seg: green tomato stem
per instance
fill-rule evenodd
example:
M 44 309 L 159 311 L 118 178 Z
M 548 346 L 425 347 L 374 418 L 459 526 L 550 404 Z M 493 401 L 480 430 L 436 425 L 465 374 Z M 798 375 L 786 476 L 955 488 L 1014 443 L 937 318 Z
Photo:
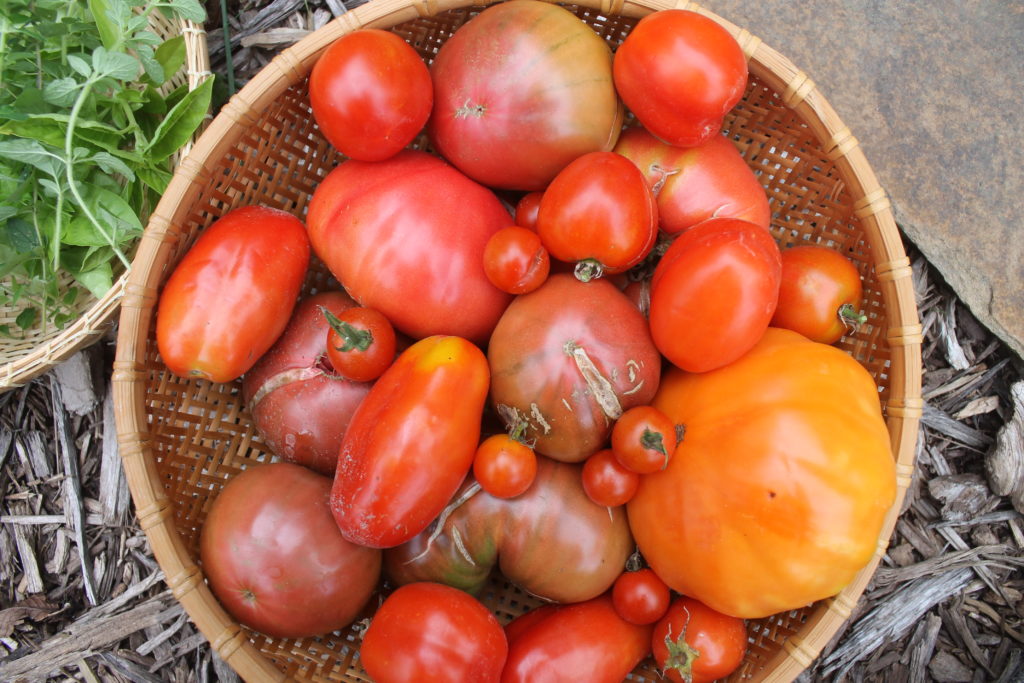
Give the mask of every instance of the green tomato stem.
M 578 262 L 574 269 L 574 274 L 576 278 L 582 282 L 589 282 L 590 280 L 602 277 L 604 273 L 604 268 L 602 264 L 595 259 L 585 259 Z
M 342 339 L 344 343 L 335 349 L 342 352 L 357 351 L 365 352 L 372 344 L 374 340 L 372 333 L 368 330 L 361 330 L 340 319 L 323 306 L 319 306 L 330 326 Z
M 685 637 L 690 617 L 687 611 L 687 619 L 678 638 L 673 639 L 670 626 L 665 638 L 665 642 L 668 652 L 662 672 L 663 677 L 670 669 L 678 672 L 683 680 L 688 682 L 692 681 L 692 671 L 694 663 L 701 655 L 700 651 L 694 648 L 686 642 Z
M 856 307 L 850 303 L 843 303 L 837 311 L 837 315 L 848 331 L 852 333 L 856 333 L 862 325 L 867 322 L 867 316 L 857 311 Z

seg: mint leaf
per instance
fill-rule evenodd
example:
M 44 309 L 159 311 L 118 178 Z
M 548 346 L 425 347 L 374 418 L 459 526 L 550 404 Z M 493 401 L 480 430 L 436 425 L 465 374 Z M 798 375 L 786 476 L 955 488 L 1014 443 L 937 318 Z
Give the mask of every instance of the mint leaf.
M 109 262 L 92 269 L 85 271 L 73 271 L 72 274 L 76 280 L 88 290 L 95 298 L 101 298 L 113 287 L 113 274 Z
M 92 64 L 95 72 L 118 80 L 126 81 L 134 79 L 139 73 L 140 67 L 139 61 L 130 55 L 120 52 L 112 52 L 98 46 L 92 55 Z
M 24 219 L 15 217 L 6 221 L 5 228 L 7 243 L 19 253 L 24 253 L 32 251 L 39 246 L 38 236 L 33 225 Z
M 166 75 L 170 75 L 176 73 L 182 66 L 185 62 L 187 54 L 185 45 L 184 36 L 178 35 L 163 42 L 155 51 L 155 57 L 160 63 Z
M 58 175 L 61 171 L 63 160 L 39 142 L 34 140 L 7 140 L 0 142 L 0 157 L 28 164 L 52 176 Z
M 120 29 L 117 21 L 112 18 L 110 8 L 110 4 L 105 0 L 89 0 L 88 5 L 103 45 L 107 49 L 112 50 L 118 47 L 120 39 Z
M 50 104 L 61 107 L 69 107 L 73 105 L 76 100 L 80 86 L 73 78 L 67 77 L 48 82 L 44 87 L 43 92 L 43 99 Z
M 212 76 L 183 97 L 168 113 L 157 129 L 146 151 L 152 160 L 156 162 L 164 160 L 184 145 L 193 134 L 207 114 L 211 98 L 214 78 Z
M 38 318 L 38 310 L 33 307 L 22 310 L 15 320 L 16 325 L 21 329 L 24 330 L 31 328 L 35 323 Z
M 206 13 L 201 3 L 197 0 L 171 0 L 169 4 L 182 18 L 199 23 L 204 22 L 206 18 Z
M 67 59 L 69 66 L 82 76 L 88 78 L 92 73 L 92 68 L 87 61 L 76 55 L 68 55 Z
M 135 174 L 125 162 L 109 153 L 105 152 L 98 152 L 85 160 L 94 162 L 100 169 L 109 174 L 120 174 L 130 181 L 135 181 Z

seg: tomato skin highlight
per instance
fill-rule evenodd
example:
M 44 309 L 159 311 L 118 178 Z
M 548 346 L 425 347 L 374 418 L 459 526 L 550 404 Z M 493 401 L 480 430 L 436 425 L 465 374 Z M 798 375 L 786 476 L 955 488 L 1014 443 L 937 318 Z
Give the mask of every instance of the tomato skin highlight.
M 157 313 L 156 339 L 161 358 L 171 372 L 184 378 L 200 378 L 220 383 L 233 381 L 250 369 L 283 332 L 295 306 L 309 263 L 310 249 L 305 227 L 297 217 L 280 210 L 257 206 L 246 206 L 232 210 L 210 225 L 199 237 L 177 265 L 161 292 Z M 274 279 L 266 278 L 272 271 Z
M 667 679 L 676 683 L 710 683 L 728 676 L 737 669 L 742 662 L 747 648 L 747 631 L 743 620 L 720 613 L 689 597 L 683 596 L 673 601 L 666 614 L 658 623 L 652 636 L 652 650 L 655 661 Z
M 782 271 L 779 301 L 771 325 L 799 332 L 813 341 L 830 344 L 866 321 L 866 317 L 859 313 L 862 296 L 862 286 L 859 273 L 851 261 L 835 250 L 818 245 L 801 245 L 782 250 Z
M 618 614 L 626 621 L 639 625 L 652 624 L 662 619 L 669 607 L 671 598 L 668 586 L 649 567 L 634 571 L 626 571 L 616 581 L 612 590 L 613 604 Z

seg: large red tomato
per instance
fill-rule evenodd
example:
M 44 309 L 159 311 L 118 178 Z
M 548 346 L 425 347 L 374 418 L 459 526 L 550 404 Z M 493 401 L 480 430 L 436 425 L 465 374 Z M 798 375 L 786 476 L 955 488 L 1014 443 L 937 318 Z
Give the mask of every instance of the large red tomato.
M 241 376 L 267 351 L 285 329 L 298 297 L 308 267 L 310 247 L 304 226 L 298 218 L 283 211 L 259 206 L 246 206 L 231 211 L 209 226 L 199 237 L 175 268 L 163 289 L 158 304 L 156 338 L 160 356 L 169 369 L 178 376 L 203 378 L 216 382 L 229 382 Z
M 771 216 L 766 192 L 732 142 L 724 136 L 715 135 L 700 145 L 686 148 L 669 145 L 659 140 L 641 127 L 632 127 L 622 133 L 614 151 L 632 160 L 639 168 L 653 189 L 657 200 L 659 225 L 666 234 L 677 234 L 709 218 L 718 217 L 738 218 L 769 228 Z
M 875 382 L 863 367 L 838 348 L 810 341 L 795 332 L 770 327 L 756 346 L 740 359 L 712 372 L 691 374 L 670 368 L 653 403 L 686 431 L 666 469 L 645 476 L 627 509 L 630 523 L 642 555 L 669 586 L 723 613 L 743 618 L 757 618 L 803 606 L 841 591 L 877 550 L 878 536 L 895 495 L 895 469 Z
M 613 148 L 621 127 L 622 111 L 612 83 L 612 55 L 607 45 L 587 24 L 557 5 L 531 0 L 514 0 L 489 7 L 457 30 L 441 47 L 430 69 L 434 82 L 434 110 L 427 129 L 438 151 L 468 175 L 486 185 L 505 189 L 542 190 L 558 171 L 581 154 Z
M 277 463 L 252 466 L 230 480 L 212 504 L 202 528 L 200 543 L 201 566 L 217 599 L 237 620 L 253 629 L 277 638 L 299 638 L 326 634 L 346 626 L 358 616 L 377 586 L 381 563 L 381 551 L 355 545 L 342 538 L 329 509 L 330 479 L 294 463 Z
M 312 194 L 307 219 L 312 248 L 359 304 L 382 311 L 397 329 L 417 339 L 436 334 L 460 335 L 476 342 L 485 342 L 511 297 L 494 286 L 484 274 L 484 248 L 491 235 L 512 222 L 511 216 L 495 195 L 438 158 L 420 151 L 405 150 L 383 162 L 346 161 L 331 171 Z
M 741 100 L 747 81 L 747 66 L 743 52 L 736 40 L 716 22 L 693 11 L 669 9 L 655 12 L 641 19 L 618 48 L 614 62 L 614 79 L 616 87 L 625 104 L 652 134 L 672 145 L 691 146 L 700 144 L 719 132 L 724 115 Z

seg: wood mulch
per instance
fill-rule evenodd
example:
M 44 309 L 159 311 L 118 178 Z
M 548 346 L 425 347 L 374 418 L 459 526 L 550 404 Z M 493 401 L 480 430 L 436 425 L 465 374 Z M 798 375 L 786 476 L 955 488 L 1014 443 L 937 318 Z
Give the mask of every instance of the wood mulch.
M 801 680 L 1007 682 L 1024 680 L 1024 427 L 1024 363 L 977 321 L 924 259 L 911 249 L 920 316 L 924 327 L 924 411 L 914 479 L 886 556 L 844 630 L 830 643 Z M 0 398 L 0 681 L 234 681 L 238 677 L 215 655 L 162 582 L 162 574 L 135 519 L 117 451 L 110 382 L 114 346 L 112 334 L 47 375 Z M 234 0 L 227 3 L 236 88 L 250 77 L 278 51 L 346 10 L 341 0 L 277 0 L 271 3 Z M 210 0 L 208 30 L 213 71 L 225 75 L 226 62 L 219 1 Z

